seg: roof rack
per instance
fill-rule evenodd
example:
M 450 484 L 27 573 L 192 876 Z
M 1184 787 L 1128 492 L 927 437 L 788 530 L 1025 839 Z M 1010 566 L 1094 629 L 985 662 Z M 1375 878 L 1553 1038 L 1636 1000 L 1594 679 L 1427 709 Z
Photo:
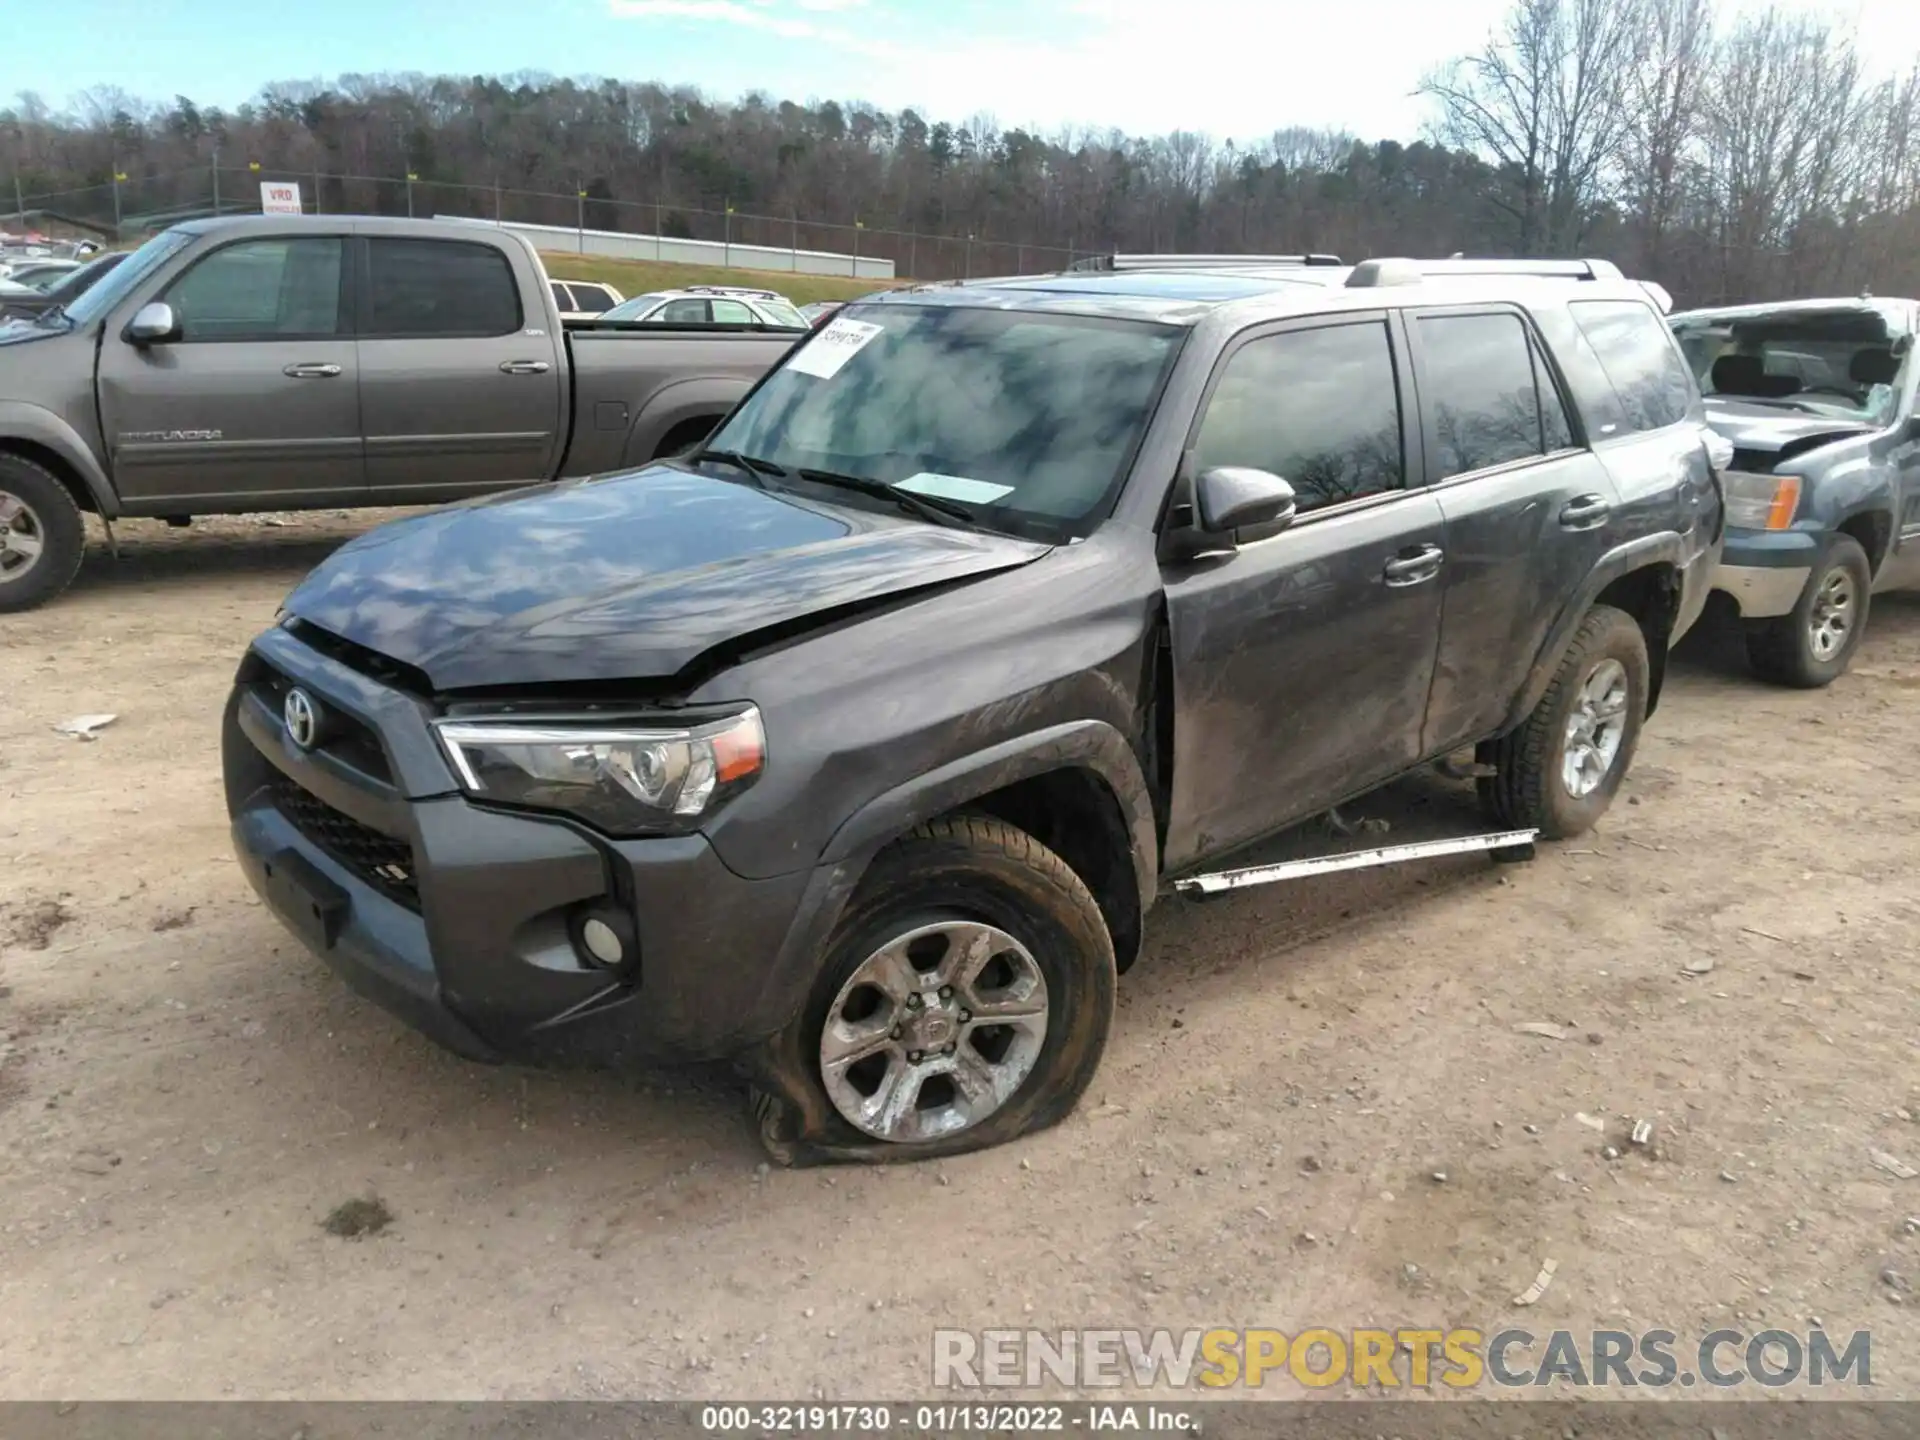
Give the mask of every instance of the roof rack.
M 784 298 L 774 291 L 767 289 L 706 284 L 681 287 L 685 293 L 702 294 L 715 294 L 773 300 Z
M 1088 256 L 1072 263 L 1067 269 L 1075 272 L 1098 271 L 1222 269 L 1319 266 L 1336 267 L 1344 263 L 1337 255 L 1316 253 L 1273 255 L 1189 254 L 1114 254 Z
M 1469 259 L 1458 256 L 1443 260 L 1417 260 L 1397 257 L 1370 259 L 1356 265 L 1344 284 L 1353 288 L 1416 284 L 1430 278 L 1509 275 L 1567 279 L 1578 281 L 1620 280 L 1625 278 L 1618 266 L 1604 259 L 1545 260 Z

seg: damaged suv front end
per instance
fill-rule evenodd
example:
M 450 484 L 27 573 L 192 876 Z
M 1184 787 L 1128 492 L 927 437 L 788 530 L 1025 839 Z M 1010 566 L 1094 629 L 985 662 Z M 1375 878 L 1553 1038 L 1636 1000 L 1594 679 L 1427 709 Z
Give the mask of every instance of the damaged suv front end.
M 1763 676 L 1795 685 L 1826 684 L 1843 670 L 1863 631 L 1869 594 L 1920 581 L 1913 531 L 1919 433 L 1914 423 L 1913 301 L 1865 299 L 1808 301 L 1683 312 L 1670 321 L 1705 396 L 1708 421 L 1732 450 L 1726 473 L 1727 537 L 1714 588 L 1731 598 L 1748 627 L 1750 653 Z

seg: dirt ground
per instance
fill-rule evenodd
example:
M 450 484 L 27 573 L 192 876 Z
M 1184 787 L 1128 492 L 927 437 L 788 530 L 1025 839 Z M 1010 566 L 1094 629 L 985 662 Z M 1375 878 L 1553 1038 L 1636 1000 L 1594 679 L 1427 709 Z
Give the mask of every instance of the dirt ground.
M 1827 693 L 1785 693 L 1750 681 L 1725 630 L 1690 638 L 1616 810 L 1597 834 L 1511 868 L 1472 858 L 1281 886 L 1154 912 L 1147 955 L 1124 981 L 1112 1049 L 1084 1107 L 1049 1134 L 964 1160 L 872 1171 L 768 1171 L 726 1075 L 560 1075 L 473 1066 L 448 1056 L 349 992 L 256 904 L 230 857 L 217 762 L 217 719 L 234 662 L 298 576 L 372 516 L 124 526 L 118 565 L 97 542 L 76 589 L 50 608 L 0 619 L 0 1397 L 901 1397 L 928 1394 L 934 1327 L 1443 1325 L 1648 1329 L 1871 1328 L 1877 1394 L 1920 1397 L 1920 1183 L 1877 1167 L 1875 1150 L 1920 1167 L 1920 895 L 1919 598 L 1882 598 L 1854 671 Z M 1471 816 L 1459 788 L 1433 781 L 1365 805 L 1406 835 Z M 341 1239 L 321 1224 L 342 1201 L 376 1196 L 393 1217 L 377 1234 Z M 88 711 L 119 715 L 93 744 L 61 737 L 52 726 Z M 1558 1275 L 1532 1310 L 1512 1304 L 1549 1257 Z M 1636 1118 L 1653 1122 L 1650 1151 L 1624 1138 Z M 1562 1040 L 1515 1030 L 1532 1021 L 1565 1027 Z

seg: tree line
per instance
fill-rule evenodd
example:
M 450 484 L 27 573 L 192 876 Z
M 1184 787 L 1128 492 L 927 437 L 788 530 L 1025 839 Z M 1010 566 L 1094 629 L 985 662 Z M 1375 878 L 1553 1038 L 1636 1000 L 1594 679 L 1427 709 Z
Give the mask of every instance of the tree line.
M 728 103 L 670 83 L 513 76 L 346 75 L 333 84 L 276 82 L 230 112 L 180 96 L 167 104 L 97 88 L 60 111 L 30 92 L 0 112 L 0 162 L 28 203 L 98 217 L 109 194 L 143 212 L 204 204 L 221 167 L 316 181 L 328 211 L 506 214 L 506 218 L 683 235 L 883 253 L 920 278 L 1056 264 L 1071 252 L 1156 251 L 1606 256 L 1691 305 L 1829 292 L 1920 292 L 1920 65 L 1864 54 L 1845 26 L 1779 7 L 1724 18 L 1709 0 L 1519 0 L 1481 49 L 1435 66 L 1420 86 L 1432 109 L 1427 135 L 1411 142 L 1293 126 L 1238 145 L 1186 130 L 1151 138 L 1083 128 L 1042 135 L 977 115 L 959 122 L 854 103 L 797 104 L 756 93 Z

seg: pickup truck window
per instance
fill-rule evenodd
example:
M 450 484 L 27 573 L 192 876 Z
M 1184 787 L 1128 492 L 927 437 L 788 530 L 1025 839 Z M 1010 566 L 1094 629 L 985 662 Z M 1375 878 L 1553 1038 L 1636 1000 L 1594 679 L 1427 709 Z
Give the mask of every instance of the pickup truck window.
M 1385 323 L 1369 321 L 1287 332 L 1252 341 L 1230 355 L 1208 405 L 1198 437 L 1197 469 L 1242 465 L 1268 471 L 1293 485 L 1300 513 L 1405 486 L 1400 408 L 1392 348 Z
M 1073 534 L 1109 509 L 1185 331 L 1160 324 L 1041 313 L 939 306 L 868 305 L 840 311 L 835 324 L 856 323 L 857 344 L 837 348 L 818 331 L 800 344 L 709 442 L 711 446 L 769 460 L 788 469 L 815 468 L 897 484 L 917 477 L 948 494 L 992 495 L 980 512 L 985 522 L 1028 519 L 1050 534 Z M 795 365 L 809 351 L 812 370 Z
M 156 268 L 192 241 L 190 233 L 169 229 L 156 235 L 130 254 L 106 276 L 66 307 L 67 316 L 78 325 L 88 324 L 113 309 L 123 297 Z
M 1650 307 L 1630 301 L 1576 301 L 1568 305 L 1575 322 L 1592 346 L 1618 395 L 1629 429 L 1649 432 L 1685 419 L 1691 402 L 1691 382 L 1667 327 Z
M 196 262 L 168 287 L 162 298 L 174 307 L 183 343 L 268 341 L 282 339 L 328 337 L 347 333 L 342 304 L 344 243 L 340 238 L 315 236 L 246 240 L 219 248 Z
M 1434 481 L 1543 454 L 1569 444 L 1567 422 L 1556 390 L 1540 383 L 1533 347 L 1523 322 L 1513 314 L 1425 315 L 1417 319 L 1420 342 L 1422 393 L 1430 404 L 1435 434 Z
M 492 246 L 466 242 L 373 237 L 368 240 L 368 290 L 360 332 L 363 336 L 393 338 L 476 338 L 508 335 L 520 330 L 522 319 L 518 287 L 506 255 Z

